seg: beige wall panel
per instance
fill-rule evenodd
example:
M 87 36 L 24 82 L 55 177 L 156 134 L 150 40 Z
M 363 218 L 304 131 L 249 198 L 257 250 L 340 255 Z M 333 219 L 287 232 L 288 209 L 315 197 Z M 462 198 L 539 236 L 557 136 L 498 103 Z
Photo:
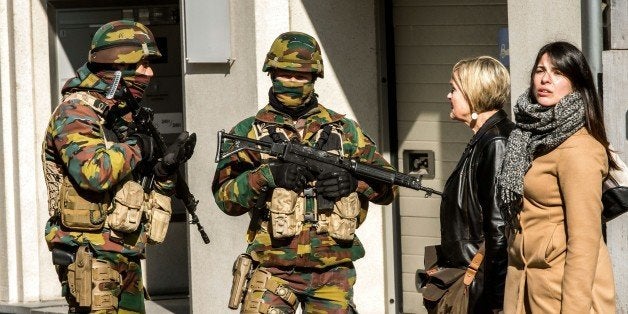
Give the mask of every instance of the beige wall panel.
M 404 251 L 404 253 L 416 255 L 423 255 L 425 246 L 440 244 L 440 239 L 437 237 L 430 237 L 408 236 L 404 236 L 403 239 L 402 248 Z
M 435 224 L 434 222 L 439 220 L 433 218 L 413 217 L 403 217 L 401 221 L 401 231 L 404 236 L 413 236 L 436 237 L 440 237 L 440 227 L 438 223 Z
M 446 180 L 455 167 L 460 156 L 472 134 L 468 127 L 449 118 L 450 106 L 446 97 L 451 88 L 449 81 L 453 64 L 461 59 L 483 55 L 498 56 L 497 39 L 499 29 L 507 26 L 506 2 L 481 0 L 470 2 L 460 1 L 418 1 L 398 0 L 393 3 L 393 21 L 395 28 L 395 42 L 397 102 L 397 126 L 399 142 L 399 164 L 403 166 L 403 151 L 407 149 L 433 150 L 435 155 L 435 179 L 423 181 L 425 185 L 442 190 Z M 404 313 L 425 313 L 420 296 L 414 285 L 414 275 L 417 268 L 423 267 L 423 246 L 439 243 L 440 229 L 439 212 L 440 198 L 424 199 L 424 193 L 407 189 L 400 189 L 401 234 L 403 281 Z
M 452 68 L 451 64 L 404 64 L 396 67 L 396 75 L 397 83 L 435 83 L 433 82 L 442 83 L 448 83 L 451 77 L 450 73 Z M 398 47 L 399 50 L 404 48 Z
M 414 274 L 415 272 L 418 268 L 422 268 L 424 263 L 424 259 L 423 255 L 419 255 L 403 254 L 402 257 L 402 268 L 404 273 L 407 273 Z
M 395 27 L 395 39 L 399 46 L 445 45 L 449 46 L 456 45 L 490 45 L 494 46 L 499 29 L 505 24 L 495 24 L 493 25 L 425 25 L 417 26 L 411 25 Z
M 400 121 L 398 125 L 399 135 L 406 134 L 414 140 L 426 141 L 455 142 L 467 141 L 470 137 L 469 130 L 466 126 L 458 122 L 429 122 L 413 123 L 402 121 Z
M 394 6 L 402 7 L 415 6 L 413 7 L 436 6 L 449 6 L 453 5 L 457 6 L 461 4 L 464 4 L 468 6 L 477 5 L 496 4 L 500 4 L 505 5 L 507 1 L 501 0 L 474 0 L 470 1 L 452 0 L 440 0 L 436 1 L 432 0 L 393 0 Z
M 393 16 L 396 25 L 484 25 L 507 24 L 506 6 L 500 4 L 496 5 L 491 4 L 487 5 L 476 5 L 470 6 L 463 4 L 458 5 L 436 6 L 414 7 L 405 7 L 394 11 Z
M 449 112 L 450 114 L 450 104 L 446 102 L 398 102 L 397 107 L 400 112 L 404 112 L 404 116 L 398 117 L 398 121 L 430 121 L 434 122 L 443 121 L 450 121 Z
M 436 196 L 428 198 L 421 196 L 418 197 L 414 196 L 412 197 L 408 196 L 399 196 L 399 203 L 401 211 L 401 215 L 405 217 L 413 217 L 434 218 L 438 218 L 439 214 L 440 198 Z
M 404 308 L 406 308 L 409 310 L 404 310 L 404 314 L 422 314 L 427 312 L 422 304 L 422 295 L 417 292 L 407 292 L 403 291 L 404 304 Z
M 456 163 L 459 159 L 460 155 L 463 151 L 466 146 L 466 142 L 459 142 L 445 143 L 438 141 L 430 140 L 432 141 L 426 141 L 408 140 L 403 142 L 403 145 L 400 146 L 400 152 L 406 149 L 425 149 L 434 151 L 435 159 L 436 161 L 445 162 L 451 162 Z M 471 136 L 471 132 L 465 128 L 461 128 L 469 133 L 468 138 L 472 137 Z M 450 122 L 449 120 L 444 122 Z
M 429 84 L 425 83 L 397 83 L 397 97 L 399 102 L 437 102 L 446 101 L 446 96 L 450 89 L 450 84 L 442 82 L 444 83 L 433 83 Z
M 397 66 L 409 64 L 450 64 L 452 67 L 459 59 L 483 55 L 496 55 L 498 51 L 497 44 L 493 45 L 454 46 L 418 46 L 400 47 L 396 49 L 396 60 Z M 497 34 L 495 34 L 496 41 L 497 43 Z M 450 73 L 451 68 L 446 72 Z

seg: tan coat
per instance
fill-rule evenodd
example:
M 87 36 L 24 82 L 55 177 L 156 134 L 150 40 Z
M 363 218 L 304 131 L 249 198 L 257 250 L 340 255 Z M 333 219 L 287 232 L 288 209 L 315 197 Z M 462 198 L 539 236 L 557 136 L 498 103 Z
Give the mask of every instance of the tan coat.
M 504 307 L 504 313 L 615 313 L 615 290 L 610 259 L 607 248 L 603 241 L 601 227 L 601 194 L 602 182 L 608 171 L 608 163 L 604 147 L 583 128 L 570 137 L 553 151 L 534 160 L 524 179 L 524 201 L 520 219 L 522 231 L 510 236 L 508 249 L 509 263 L 506 281 Z

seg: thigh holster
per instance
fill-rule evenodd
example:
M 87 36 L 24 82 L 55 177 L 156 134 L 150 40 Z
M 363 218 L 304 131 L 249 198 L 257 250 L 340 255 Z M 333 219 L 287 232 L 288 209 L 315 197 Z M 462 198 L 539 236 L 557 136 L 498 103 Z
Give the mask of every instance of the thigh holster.
M 88 246 L 82 246 L 77 250 L 75 262 L 68 266 L 68 284 L 70 292 L 80 307 L 89 307 L 93 310 L 112 310 L 118 308 L 118 297 L 120 290 L 121 276 L 112 266 L 110 262 L 94 258 L 90 252 Z
M 242 313 L 249 314 L 257 313 L 282 314 L 286 312 L 263 302 L 263 296 L 265 292 L 269 292 L 279 297 L 294 309 L 295 311 L 298 305 L 298 299 L 294 292 L 288 287 L 280 282 L 277 278 L 272 276 L 269 272 L 263 269 L 258 269 L 253 272 L 250 280 L 248 290 L 243 304 Z

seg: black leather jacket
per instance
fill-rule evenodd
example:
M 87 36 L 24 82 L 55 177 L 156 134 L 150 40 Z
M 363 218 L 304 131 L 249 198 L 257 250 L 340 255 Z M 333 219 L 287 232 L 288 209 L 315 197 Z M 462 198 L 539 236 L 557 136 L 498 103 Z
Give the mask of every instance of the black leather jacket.
M 487 120 L 470 141 L 455 169 L 447 181 L 445 186 L 440 209 L 441 231 L 441 244 L 438 257 L 440 266 L 465 268 L 471 262 L 481 243 L 485 240 L 486 253 L 482 264 L 471 287 L 469 313 L 486 313 L 493 309 L 502 309 L 507 263 L 506 240 L 504 232 L 505 223 L 499 210 L 496 188 L 496 176 L 501 166 L 505 151 L 507 139 L 514 126 L 502 109 Z

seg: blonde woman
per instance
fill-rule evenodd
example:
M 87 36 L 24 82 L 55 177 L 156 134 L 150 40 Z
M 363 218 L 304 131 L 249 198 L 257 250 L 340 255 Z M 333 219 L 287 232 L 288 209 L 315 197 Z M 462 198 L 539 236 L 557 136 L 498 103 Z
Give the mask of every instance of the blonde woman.
M 441 231 L 441 245 L 437 250 L 439 267 L 467 268 L 481 246 L 485 246 L 485 258 L 470 288 L 470 295 L 468 309 L 468 313 L 490 313 L 497 312 L 503 307 L 502 303 L 507 261 L 504 225 L 497 202 L 496 183 L 496 173 L 500 168 L 508 136 L 514 126 L 502 108 L 509 102 L 509 89 L 510 79 L 507 69 L 496 59 L 486 56 L 459 61 L 453 68 L 450 83 L 452 88 L 447 97 L 451 105 L 450 117 L 467 125 L 474 134 L 445 186 L 440 209 Z M 432 312 L 435 305 L 426 300 L 425 305 Z

